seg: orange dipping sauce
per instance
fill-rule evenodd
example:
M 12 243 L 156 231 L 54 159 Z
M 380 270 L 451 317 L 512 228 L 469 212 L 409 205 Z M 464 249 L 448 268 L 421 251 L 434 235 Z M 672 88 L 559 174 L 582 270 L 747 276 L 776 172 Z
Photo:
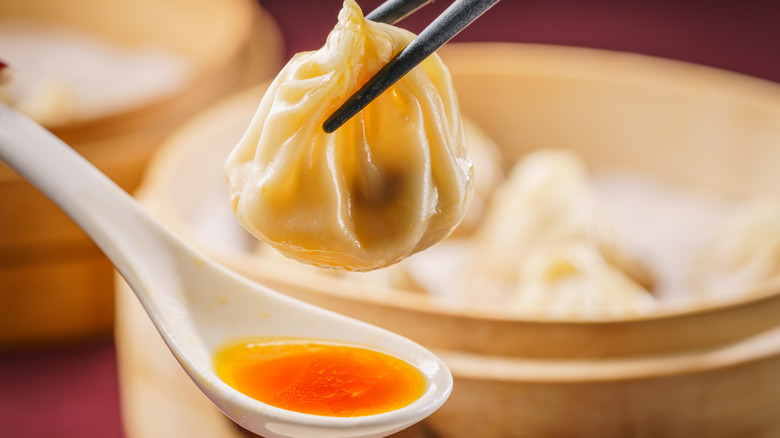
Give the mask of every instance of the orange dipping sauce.
M 410 404 L 422 395 L 426 387 L 426 379 L 418 369 L 402 360 L 387 354 L 365 348 L 310 340 L 256 340 L 232 345 L 217 352 L 214 361 L 217 374 L 228 384 L 244 394 L 269 405 L 302 413 L 326 416 L 349 417 L 371 415 L 391 411 Z

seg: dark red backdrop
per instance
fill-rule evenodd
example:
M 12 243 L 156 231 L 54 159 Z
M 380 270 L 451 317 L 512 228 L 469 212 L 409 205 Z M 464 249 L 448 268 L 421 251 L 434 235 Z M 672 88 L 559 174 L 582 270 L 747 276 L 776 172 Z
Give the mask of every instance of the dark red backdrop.
M 456 37 L 454 41 L 514 41 L 581 46 L 636 52 L 715 66 L 780 82 L 780 2 L 769 0 L 727 1 L 709 0 L 663 0 L 641 1 L 607 0 L 503 0 Z M 261 4 L 276 17 L 284 31 L 289 54 L 318 48 L 331 28 L 341 4 L 341 0 L 261 0 Z M 417 33 L 451 4 L 453 0 L 437 0 L 398 24 Z M 383 0 L 358 0 L 366 13 L 381 4 Z
M 780 1 L 655 0 L 648 2 L 617 0 L 504 0 L 455 39 L 463 41 L 514 41 L 582 46 L 635 52 L 705 64 L 780 82 Z M 0 353 L 0 437 L 19 438 L 90 438 L 122 438 L 119 413 L 115 355 L 111 340 L 102 340 L 74 347 L 22 353 Z M 261 4 L 276 17 L 285 36 L 288 56 L 296 51 L 317 49 L 332 28 L 341 0 L 260 0 Z M 417 33 L 450 4 L 451 0 L 439 0 L 399 24 Z M 380 0 L 364 0 L 359 3 L 369 12 Z

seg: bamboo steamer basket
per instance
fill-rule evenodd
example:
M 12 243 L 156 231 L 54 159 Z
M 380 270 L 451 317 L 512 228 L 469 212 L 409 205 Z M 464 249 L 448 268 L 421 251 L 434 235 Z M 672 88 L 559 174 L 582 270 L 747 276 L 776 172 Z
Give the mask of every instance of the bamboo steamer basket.
M 264 88 L 259 87 L 217 106 L 178 131 L 154 157 L 139 196 L 150 212 L 226 266 L 252 279 L 312 303 L 382 326 L 416 340 L 437 352 L 451 368 L 456 384 L 450 400 L 424 424 L 441 437 L 493 436 L 564 437 L 689 436 L 723 437 L 780 436 L 780 291 L 775 284 L 749 299 L 734 299 L 717 304 L 664 308 L 648 316 L 597 321 L 521 319 L 499 311 L 488 313 L 442 305 L 430 297 L 410 291 L 368 286 L 312 271 L 303 272 L 255 255 L 251 241 L 232 219 L 222 163 L 249 123 Z M 503 43 L 450 44 L 439 52 L 451 70 L 463 113 L 476 122 L 498 143 L 509 163 L 535 148 L 575 147 L 593 169 L 621 169 L 653 174 L 669 182 L 735 197 L 758 192 L 777 193 L 780 179 L 774 164 L 780 161 L 780 85 L 711 68 L 631 54 L 585 49 Z M 162 384 L 162 370 L 139 370 L 138 360 L 157 336 L 137 337 L 138 327 L 149 324 L 125 287 L 119 288 L 117 339 L 125 414 L 131 408 L 135 419 L 165 414 L 140 411 L 138 382 L 143 378 Z M 147 398 L 170 399 L 166 385 L 146 384 Z
M 139 184 L 150 155 L 166 136 L 187 119 L 221 97 L 257 83 L 275 73 L 281 64 L 283 53 L 281 35 L 274 20 L 252 0 L 197 0 L 190 2 L 163 0 L 114 1 L 109 5 L 101 0 L 80 0 L 65 2 L 49 0 L 9 0 L 0 3 L 0 18 L 54 24 L 80 30 L 122 47 L 151 44 L 182 56 L 192 64 L 192 77 L 179 89 L 120 110 L 49 127 L 52 132 L 71 146 L 127 191 L 134 191 Z M 113 321 L 113 268 L 99 250 L 79 228 L 51 202 L 6 166 L 0 162 L 0 347 L 38 346 L 110 333 Z

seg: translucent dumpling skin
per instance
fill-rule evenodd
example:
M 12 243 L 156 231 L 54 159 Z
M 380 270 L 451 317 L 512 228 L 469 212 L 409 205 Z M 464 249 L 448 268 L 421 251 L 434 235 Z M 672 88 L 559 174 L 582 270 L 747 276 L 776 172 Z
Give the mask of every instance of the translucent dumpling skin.
M 466 281 L 476 301 L 498 303 L 524 317 L 541 317 L 595 319 L 643 314 L 654 310 L 655 300 L 649 290 L 650 278 L 643 266 L 627 252 L 617 238 L 611 221 L 592 187 L 585 163 L 575 152 L 563 149 L 540 149 L 530 153 L 512 169 L 506 181 L 496 191 L 489 210 L 476 233 L 477 244 L 473 256 L 472 272 Z
M 733 212 L 724 218 L 697 255 L 692 269 L 692 288 L 703 298 L 726 300 L 738 296 L 758 295 L 777 288 L 780 283 L 780 200 L 773 196 L 756 196 L 737 205 Z
M 296 54 L 270 85 L 245 135 L 225 163 L 231 200 L 237 219 L 249 232 L 292 258 L 315 265 L 362 271 L 388 266 L 447 237 L 463 217 L 471 185 L 472 172 L 456 97 L 448 71 L 438 56 L 431 56 L 334 133 L 326 134 L 321 127 L 324 120 L 367 80 L 415 37 L 409 31 L 366 20 L 354 0 L 345 0 L 336 25 L 321 50 Z

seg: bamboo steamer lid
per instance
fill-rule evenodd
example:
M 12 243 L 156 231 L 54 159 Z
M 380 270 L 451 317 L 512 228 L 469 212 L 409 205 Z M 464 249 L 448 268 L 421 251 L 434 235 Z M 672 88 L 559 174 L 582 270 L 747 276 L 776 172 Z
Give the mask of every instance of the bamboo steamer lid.
M 247 126 L 264 89 L 260 86 L 214 108 L 180 130 L 155 154 L 139 195 L 147 210 L 211 256 L 241 274 L 293 296 L 384 327 L 414 339 L 437 352 L 452 369 L 456 384 L 450 400 L 424 423 L 440 437 L 511 436 L 621 437 L 626 436 L 774 436 L 780 434 L 780 420 L 775 413 L 780 401 L 780 290 L 772 284 L 755 297 L 702 306 L 663 309 L 652 315 L 601 321 L 520 319 L 507 313 L 481 313 L 445 306 L 430 297 L 413 292 L 382 287 L 367 292 L 366 286 L 327 275 L 307 274 L 259 257 L 240 231 L 221 233 L 221 214 L 231 217 L 221 164 Z M 516 44 L 450 44 L 440 51 L 452 74 L 464 114 L 476 121 L 499 145 L 510 162 L 537 147 L 577 147 L 592 168 L 615 167 L 654 174 L 670 182 L 738 197 L 758 191 L 777 193 L 780 178 L 773 165 L 780 161 L 780 86 L 720 70 L 636 55 L 595 50 Z M 162 342 L 152 331 L 148 337 L 137 337 L 137 324 L 148 324 L 126 287 L 121 287 L 117 333 L 124 409 L 133 409 L 132 421 L 137 424 L 165 413 L 144 411 L 138 398 L 155 397 L 173 406 L 162 372 L 137 372 L 145 346 Z M 148 378 L 155 390 L 142 396 L 137 381 Z
M 167 135 L 196 112 L 225 95 L 252 85 L 274 74 L 281 64 L 283 55 L 281 35 L 273 18 L 251 0 L 197 0 L 185 3 L 176 0 L 113 1 L 110 6 L 99 0 L 56 1 L 50 0 L 10 0 L 0 3 L 0 18 L 62 25 L 81 30 L 121 46 L 152 43 L 188 59 L 194 68 L 192 77 L 183 88 L 120 111 L 51 127 L 52 132 L 74 148 L 124 189 L 131 192 L 138 186 L 151 154 Z M 0 334 L 0 348 L 49 344 L 110 333 L 113 319 L 112 267 L 85 234 L 51 202 L 0 162 Z

